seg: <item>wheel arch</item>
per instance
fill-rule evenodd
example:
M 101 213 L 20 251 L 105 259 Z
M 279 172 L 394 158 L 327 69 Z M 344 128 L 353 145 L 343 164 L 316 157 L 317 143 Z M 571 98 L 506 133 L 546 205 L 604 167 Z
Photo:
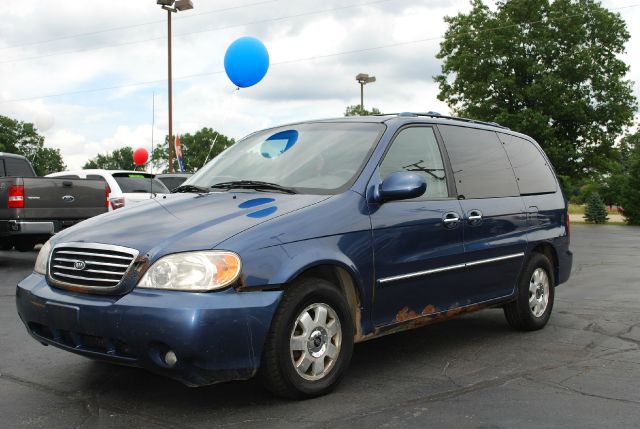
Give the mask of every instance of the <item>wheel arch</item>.
M 354 323 L 354 342 L 362 341 L 364 336 L 362 322 L 362 296 L 354 275 L 350 270 L 338 262 L 326 262 L 315 265 L 306 267 L 295 274 L 285 285 L 285 289 L 292 286 L 297 280 L 308 278 L 319 278 L 327 281 L 337 287 L 345 297 L 347 303 Z
M 538 243 L 532 248 L 531 253 L 538 253 L 543 255 L 548 258 L 552 265 L 554 272 L 554 286 L 557 286 L 559 283 L 559 261 L 557 252 L 555 248 L 551 243 L 547 242 Z

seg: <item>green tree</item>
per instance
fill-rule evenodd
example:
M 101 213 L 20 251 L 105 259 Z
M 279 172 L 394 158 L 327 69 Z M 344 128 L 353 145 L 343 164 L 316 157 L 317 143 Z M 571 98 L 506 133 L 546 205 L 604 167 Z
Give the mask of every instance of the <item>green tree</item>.
M 106 154 L 99 154 L 94 158 L 86 162 L 83 168 L 86 169 L 96 169 L 119 170 L 136 170 L 137 166 L 133 163 L 133 149 L 130 147 L 123 147 Z
M 180 141 L 183 158 L 184 167 L 186 172 L 194 172 L 200 169 L 207 162 L 213 159 L 225 149 L 234 144 L 235 140 L 224 135 L 210 128 L 205 128 L 201 129 L 193 134 L 188 133 L 180 136 Z M 152 161 L 154 166 L 158 166 L 161 171 L 168 172 L 168 137 L 165 137 L 165 141 L 153 150 Z M 178 162 L 174 151 L 174 171 L 179 172 L 180 170 Z
M 613 155 L 614 141 L 631 122 L 636 106 L 631 82 L 625 78 L 629 68 L 620 58 L 630 37 L 625 22 L 619 14 L 610 12 L 594 0 L 498 0 L 494 11 L 481 0 L 471 0 L 471 12 L 444 18 L 448 26 L 437 57 L 443 60 L 441 74 L 435 77 L 440 89 L 438 98 L 446 102 L 457 114 L 477 119 L 497 122 L 534 137 L 542 146 L 561 176 L 579 176 L 607 170 Z
M 370 111 L 364 108 L 359 105 L 353 105 L 347 106 L 344 116 L 363 116 L 376 115 L 381 114 L 380 110 L 376 107 L 372 107 Z
M 608 220 L 606 207 L 601 197 L 596 191 L 590 194 L 587 200 L 587 205 L 585 211 L 585 217 L 586 221 L 599 224 L 604 224 Z
M 16 120 L 5 116 L 0 115 L 0 151 L 5 152 L 19 154 L 25 156 L 31 162 L 36 173 L 40 176 L 66 169 L 59 149 L 45 147 L 45 138 L 39 134 L 33 124 Z
M 626 219 L 627 223 L 635 225 L 640 225 L 640 143 L 635 143 L 630 154 L 629 168 L 627 172 L 627 179 L 622 194 L 622 201 L 623 213 Z M 635 134 L 634 140 L 636 138 L 640 139 L 640 131 Z

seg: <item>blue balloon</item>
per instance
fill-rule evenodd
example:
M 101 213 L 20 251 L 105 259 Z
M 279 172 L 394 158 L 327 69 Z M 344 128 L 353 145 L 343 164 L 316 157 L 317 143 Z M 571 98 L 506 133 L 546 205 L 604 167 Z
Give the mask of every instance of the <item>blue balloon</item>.
M 269 55 L 267 49 L 261 41 L 252 37 L 243 37 L 234 41 L 228 48 L 225 54 L 224 61 L 225 70 L 230 80 L 237 86 L 243 88 L 249 87 L 254 85 L 261 81 L 266 74 L 269 67 Z

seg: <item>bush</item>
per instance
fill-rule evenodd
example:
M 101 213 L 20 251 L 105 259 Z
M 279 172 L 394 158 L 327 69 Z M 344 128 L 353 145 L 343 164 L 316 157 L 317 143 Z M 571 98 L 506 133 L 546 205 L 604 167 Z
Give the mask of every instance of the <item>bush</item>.
M 589 195 L 587 199 L 587 204 L 585 212 L 585 217 L 586 221 L 598 224 L 604 224 L 608 220 L 606 207 L 602 199 L 598 193 L 594 192 Z

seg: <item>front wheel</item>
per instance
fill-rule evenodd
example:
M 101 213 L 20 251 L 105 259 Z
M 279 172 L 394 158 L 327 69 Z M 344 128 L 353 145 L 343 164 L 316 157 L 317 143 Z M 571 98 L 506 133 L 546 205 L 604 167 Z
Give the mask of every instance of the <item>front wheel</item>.
M 295 399 L 309 398 L 326 394 L 338 384 L 349 364 L 353 348 L 353 338 L 354 330 L 352 318 L 344 297 L 338 289 L 330 283 L 322 279 L 308 278 L 295 283 L 288 288 L 274 317 L 263 355 L 261 374 L 263 382 L 269 390 L 279 395 Z
M 552 265 L 547 257 L 539 253 L 534 253 L 527 263 L 523 271 L 519 282 L 516 300 L 504 306 L 505 317 L 512 327 L 519 330 L 530 331 L 541 329 L 546 325 L 550 317 L 553 306 L 555 293 L 555 283 Z

